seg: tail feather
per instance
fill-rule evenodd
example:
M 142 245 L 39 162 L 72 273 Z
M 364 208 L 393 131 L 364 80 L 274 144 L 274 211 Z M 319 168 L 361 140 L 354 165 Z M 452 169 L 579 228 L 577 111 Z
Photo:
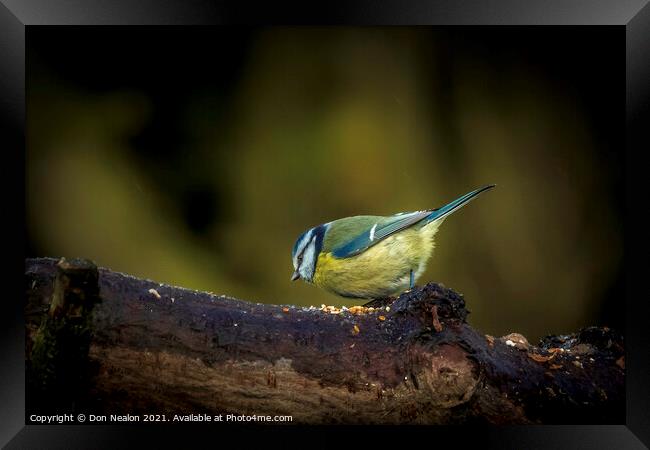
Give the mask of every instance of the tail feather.
M 442 207 L 435 210 L 423 220 L 425 225 L 434 221 L 440 221 L 459 209 L 484 191 L 494 188 L 497 185 L 491 184 L 493 185 L 488 185 L 468 193 Z

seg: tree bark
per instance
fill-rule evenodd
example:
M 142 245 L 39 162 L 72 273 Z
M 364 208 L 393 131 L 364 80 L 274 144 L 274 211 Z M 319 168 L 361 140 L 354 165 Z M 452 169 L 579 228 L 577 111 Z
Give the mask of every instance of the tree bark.
M 26 353 L 28 414 L 43 412 L 110 414 L 165 414 L 168 421 L 176 414 L 291 415 L 294 423 L 450 424 L 463 423 L 519 424 L 532 423 L 624 423 L 624 339 L 611 329 L 590 327 L 570 335 L 547 337 L 534 347 L 519 334 L 494 339 L 475 330 L 466 321 L 468 313 L 463 297 L 434 282 L 405 293 L 388 305 L 346 311 L 255 303 L 161 284 L 102 269 L 85 260 L 59 261 L 50 258 L 26 259 Z

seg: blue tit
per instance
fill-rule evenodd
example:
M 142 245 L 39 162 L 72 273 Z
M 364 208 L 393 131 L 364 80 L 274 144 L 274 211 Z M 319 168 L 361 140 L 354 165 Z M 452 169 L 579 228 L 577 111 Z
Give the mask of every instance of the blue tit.
M 468 193 L 440 208 L 385 216 L 359 216 L 347 217 L 313 227 L 300 235 L 293 248 L 292 255 L 294 270 L 292 280 L 301 279 L 343 297 L 370 299 L 384 298 L 411 288 L 425 270 L 434 248 L 434 236 L 445 218 L 465 205 L 481 193 L 496 186 L 489 185 Z

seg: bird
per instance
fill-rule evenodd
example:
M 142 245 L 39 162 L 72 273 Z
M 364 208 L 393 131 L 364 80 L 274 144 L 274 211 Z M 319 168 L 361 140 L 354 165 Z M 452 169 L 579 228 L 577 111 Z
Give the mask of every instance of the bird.
M 439 208 L 419 211 L 399 213 L 388 216 L 362 215 L 342 218 L 313 227 L 302 233 L 295 242 L 292 251 L 293 273 L 291 281 L 300 279 L 342 297 L 362 299 L 383 299 L 413 288 L 417 280 L 423 273 L 435 247 L 434 236 L 445 219 L 482 193 L 497 186 L 492 184 L 472 191 Z

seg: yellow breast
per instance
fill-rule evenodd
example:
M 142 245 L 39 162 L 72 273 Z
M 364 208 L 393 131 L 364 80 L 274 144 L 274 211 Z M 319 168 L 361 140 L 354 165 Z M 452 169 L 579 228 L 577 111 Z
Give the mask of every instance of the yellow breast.
M 314 284 L 342 296 L 364 298 L 377 298 L 389 296 L 409 288 L 411 269 L 416 280 L 424 271 L 428 260 L 432 254 L 434 247 L 433 238 L 438 228 L 437 224 L 433 223 L 419 230 L 408 229 L 387 238 L 356 256 L 340 259 L 333 257 L 331 253 L 321 253 L 318 258 L 313 280 Z

